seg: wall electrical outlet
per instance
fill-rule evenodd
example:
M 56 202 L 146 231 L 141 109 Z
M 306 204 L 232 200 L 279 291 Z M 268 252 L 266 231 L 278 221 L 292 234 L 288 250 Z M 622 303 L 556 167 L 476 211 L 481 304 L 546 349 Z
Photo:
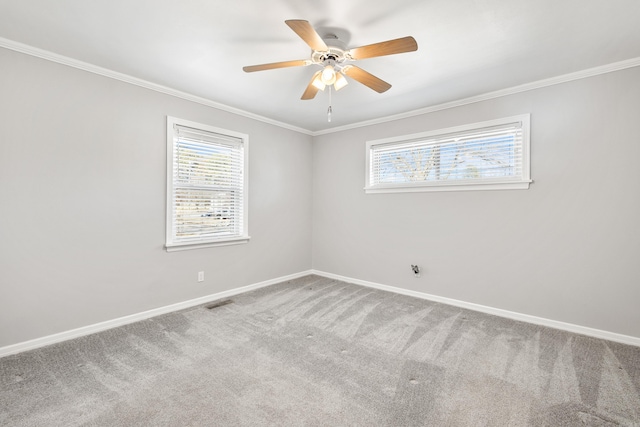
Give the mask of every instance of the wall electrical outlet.
M 198 271 L 198 282 L 203 282 L 204 280 L 204 271 L 200 271 L 199 273 Z
M 413 272 L 414 276 L 415 277 L 417 278 L 421 276 L 421 274 L 420 267 L 417 265 L 413 265 L 412 263 L 411 268 Z

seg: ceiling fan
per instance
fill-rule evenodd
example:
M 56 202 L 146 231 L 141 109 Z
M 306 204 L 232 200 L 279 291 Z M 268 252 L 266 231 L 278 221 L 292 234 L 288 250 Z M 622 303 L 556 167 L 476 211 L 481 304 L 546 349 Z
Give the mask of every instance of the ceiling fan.
M 286 20 L 285 22 L 312 50 L 310 59 L 287 61 L 248 66 L 243 67 L 244 72 L 251 72 L 290 67 L 316 65 L 322 67 L 312 77 L 301 98 L 303 100 L 313 99 L 319 90 L 324 90 L 326 86 L 333 86 L 336 91 L 344 87 L 348 82 L 345 76 L 349 77 L 379 93 L 387 91 L 392 85 L 349 62 L 364 59 L 414 51 L 418 49 L 415 39 L 410 36 L 372 44 L 355 48 L 347 49 L 344 42 L 332 33 L 321 37 L 307 20 Z

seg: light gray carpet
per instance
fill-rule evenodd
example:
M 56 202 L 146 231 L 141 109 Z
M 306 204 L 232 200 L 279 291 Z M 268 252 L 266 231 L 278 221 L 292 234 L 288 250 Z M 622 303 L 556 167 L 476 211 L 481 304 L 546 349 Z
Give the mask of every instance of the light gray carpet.
M 640 425 L 640 348 L 613 343 L 322 278 L 311 276 L 233 297 L 234 303 L 210 310 L 201 306 L 44 348 L 0 359 L 0 425 L 12 426 L 254 426 L 273 425 L 302 426 L 593 426 Z

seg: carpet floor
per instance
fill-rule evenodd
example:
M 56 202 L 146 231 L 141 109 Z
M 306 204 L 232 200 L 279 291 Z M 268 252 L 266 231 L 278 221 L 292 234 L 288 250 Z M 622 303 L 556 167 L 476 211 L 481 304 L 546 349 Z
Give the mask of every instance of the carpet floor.
M 309 276 L 232 297 L 233 302 L 216 308 L 197 307 L 0 359 L 0 426 L 602 426 L 640 426 L 640 348 L 624 345 L 314 276 Z

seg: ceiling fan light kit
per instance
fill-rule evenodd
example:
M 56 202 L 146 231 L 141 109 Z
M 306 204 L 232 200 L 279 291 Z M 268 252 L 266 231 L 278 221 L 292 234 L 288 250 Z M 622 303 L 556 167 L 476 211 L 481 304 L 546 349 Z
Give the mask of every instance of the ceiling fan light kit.
M 312 50 L 310 59 L 279 62 L 242 67 L 245 72 L 251 72 L 290 67 L 317 65 L 323 68 L 313 75 L 301 98 L 303 100 L 313 99 L 319 90 L 323 91 L 328 86 L 338 91 L 348 84 L 347 76 L 379 93 L 387 91 L 392 86 L 384 81 L 360 68 L 349 63 L 357 60 L 408 52 L 416 51 L 418 47 L 414 38 L 410 36 L 350 49 L 334 34 L 327 34 L 322 38 L 307 20 L 287 20 L 286 23 Z M 331 117 L 331 105 L 329 105 L 328 114 L 329 122 Z

